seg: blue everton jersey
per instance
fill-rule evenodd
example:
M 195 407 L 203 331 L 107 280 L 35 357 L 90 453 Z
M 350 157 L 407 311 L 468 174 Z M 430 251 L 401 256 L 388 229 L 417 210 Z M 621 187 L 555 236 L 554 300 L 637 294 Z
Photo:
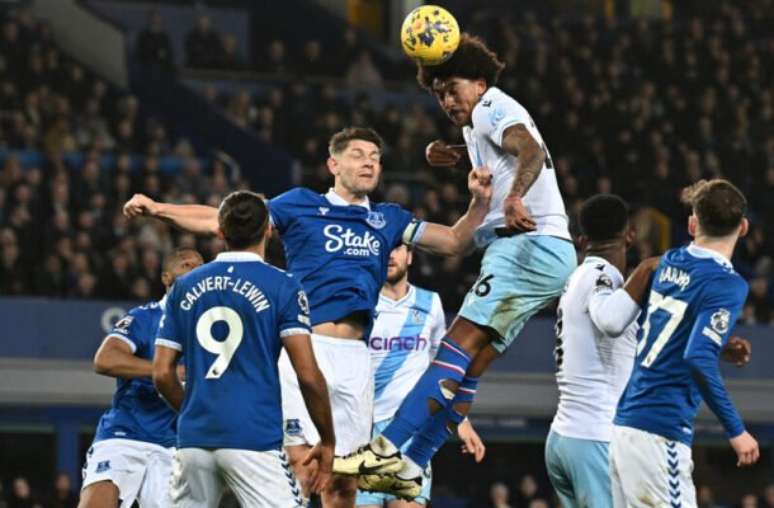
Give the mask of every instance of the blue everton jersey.
M 271 200 L 268 204 L 272 222 L 281 235 L 290 271 L 298 277 L 310 300 L 312 325 L 341 319 L 357 311 L 366 311 L 370 317 L 377 304 L 379 292 L 385 280 L 389 256 L 392 249 L 400 244 L 403 235 L 412 220 L 412 214 L 393 204 L 366 203 L 362 205 L 349 205 L 333 192 L 321 195 L 307 189 L 295 188 Z M 421 232 L 421 223 L 414 230 L 415 239 Z
M 668 251 L 663 257 L 654 275 L 646 314 L 642 324 L 634 369 L 626 389 L 619 402 L 615 424 L 639 429 L 690 445 L 692 441 L 694 420 L 700 403 L 703 399 L 722 423 L 729 437 L 735 437 L 745 430 L 723 384 L 718 363 L 720 354 L 741 311 L 748 292 L 747 283 L 735 272 L 728 261 L 715 252 L 692 245 Z
M 117 379 L 117 388 L 113 398 L 112 406 L 100 419 L 95 436 L 94 442 L 112 438 L 130 439 L 152 443 L 166 447 L 175 446 L 175 421 L 176 415 L 159 395 L 150 377 L 145 378 Z M 162 313 L 163 300 L 131 309 L 126 315 L 115 324 L 108 336 L 124 341 L 131 347 L 135 356 L 149 360 L 153 359 L 154 343 Z
M 182 353 L 186 369 L 185 395 L 178 419 L 178 447 L 229 448 L 259 451 L 279 449 L 282 443 L 282 410 L 277 362 L 282 345 L 281 337 L 310 333 L 307 298 L 295 278 L 290 274 L 264 263 L 258 255 L 245 252 L 225 252 L 214 260 L 178 279 L 168 295 L 156 345 L 177 349 Z

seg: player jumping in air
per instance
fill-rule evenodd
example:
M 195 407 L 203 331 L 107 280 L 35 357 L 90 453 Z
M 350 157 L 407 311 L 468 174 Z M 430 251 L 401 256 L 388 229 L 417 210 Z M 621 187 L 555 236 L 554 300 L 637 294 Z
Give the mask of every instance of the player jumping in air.
M 130 507 L 136 500 L 142 508 L 171 506 L 169 494 L 169 480 L 172 470 L 176 434 L 175 427 L 176 414 L 159 396 L 151 380 L 154 343 L 166 296 L 162 300 L 133 308 L 114 325 L 95 355 L 94 362 L 97 373 L 117 378 L 117 387 L 111 408 L 100 418 L 93 444 L 88 451 L 84 465 L 80 508 L 103 508 Z M 203 260 L 198 252 L 192 249 L 182 248 L 171 252 L 163 262 L 161 280 L 168 292 L 176 279 L 202 264 Z
M 324 196 L 303 188 L 295 188 L 268 201 L 271 221 L 283 241 L 289 269 L 298 279 L 309 297 L 311 310 L 312 340 L 316 358 L 328 383 L 337 438 L 336 454 L 347 454 L 367 443 L 371 433 L 373 394 L 370 354 L 364 340 L 370 330 L 379 292 L 384 282 L 391 250 L 402 243 L 415 245 L 439 254 L 459 255 L 470 246 L 475 229 L 488 213 L 491 188 L 488 170 L 478 167 L 469 173 L 468 185 L 473 196 L 467 213 L 452 227 L 415 220 L 410 213 L 393 204 L 369 202 L 368 195 L 377 186 L 381 173 L 382 140 L 373 130 L 365 128 L 347 128 L 334 135 L 329 144 L 328 168 L 334 176 L 334 187 Z M 281 363 L 286 450 L 302 484 L 306 489 L 312 470 L 303 466 L 302 462 L 308 451 L 319 439 L 288 369 L 289 363 L 283 355 Z M 218 228 L 217 210 L 207 206 L 158 203 L 143 195 L 136 195 L 123 207 L 127 216 L 148 215 L 172 222 L 185 229 L 199 234 L 214 234 Z M 324 507 L 353 507 L 358 484 L 355 478 L 341 476 L 322 495 Z
M 380 293 L 376 319 L 368 341 L 374 372 L 374 434 L 378 435 L 390 422 L 401 402 L 425 370 L 436 353 L 446 330 L 445 317 L 440 297 L 437 293 L 411 285 L 408 280 L 408 270 L 412 260 L 412 250 L 403 245 L 393 249 L 389 259 L 387 279 Z M 420 508 L 429 502 L 431 486 L 431 467 L 425 468 L 421 494 L 408 504 L 389 494 L 364 492 L 358 493 L 356 503 L 357 507 L 380 508 Z M 464 452 L 473 454 L 477 461 L 482 460 L 485 453 L 485 447 L 467 419 L 458 429 Z
M 174 409 L 179 411 L 176 464 L 171 487 L 174 506 L 185 508 L 217 507 L 226 483 L 244 507 L 306 507 L 306 501 L 282 450 L 283 435 L 281 393 L 277 363 L 281 348 L 286 351 L 297 377 L 304 400 L 321 440 L 308 454 L 306 461 L 317 465 L 311 491 L 320 491 L 330 480 L 335 440 L 329 399 L 324 378 L 316 363 L 310 339 L 309 312 L 306 296 L 295 277 L 263 262 L 265 244 L 271 233 L 267 209 L 261 197 L 248 191 L 237 191 L 226 197 L 219 210 L 219 234 L 225 240 L 228 251 L 178 280 L 168 295 L 159 329 L 153 366 L 153 380 L 159 391 Z M 182 354 L 186 370 L 186 387 L 184 392 L 175 367 Z
M 694 420 L 702 399 L 720 420 L 742 467 L 754 464 L 759 458 L 758 443 L 746 430 L 724 386 L 718 364 L 718 358 L 741 311 L 748 292 L 748 284 L 734 270 L 730 261 L 738 238 L 747 233 L 746 198 L 727 180 L 700 181 L 686 190 L 684 196 L 693 209 L 687 228 L 694 241 L 690 246 L 668 250 L 663 256 L 654 275 L 632 375 L 617 408 L 610 448 L 610 463 L 613 503 L 615 507 L 675 506 L 696 507 L 696 495 L 691 476 L 692 470 L 691 448 Z
M 523 106 L 495 86 L 504 65 L 480 39 L 463 34 L 458 48 L 450 59 L 440 65 L 419 67 L 418 80 L 422 86 L 433 93 L 451 121 L 462 129 L 472 167 L 488 167 L 493 177 L 490 210 L 475 235 L 476 246 L 485 250 L 480 276 L 468 295 L 431 365 L 402 404 L 391 424 L 367 446 L 357 452 L 334 462 L 334 471 L 344 474 L 361 475 L 361 487 L 414 497 L 421 488 L 421 472 L 435 452 L 465 417 L 473 401 L 479 378 L 494 358 L 510 346 L 528 319 L 557 297 L 576 264 L 576 255 L 568 229 L 568 221 L 549 153 L 534 122 Z M 427 158 L 432 166 L 454 165 L 461 155 L 438 140 L 427 147 Z M 414 440 L 402 460 L 399 450 L 413 435 Z M 402 470 L 397 474 L 390 474 L 398 462 Z

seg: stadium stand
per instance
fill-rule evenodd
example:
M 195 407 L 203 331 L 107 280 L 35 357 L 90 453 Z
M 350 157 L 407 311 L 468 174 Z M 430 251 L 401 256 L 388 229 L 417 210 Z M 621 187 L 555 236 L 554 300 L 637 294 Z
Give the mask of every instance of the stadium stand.
M 632 263 L 683 242 L 686 212 L 677 199 L 682 186 L 703 177 L 725 176 L 750 196 L 751 231 L 733 261 L 752 286 L 743 317 L 744 324 L 774 324 L 774 229 L 774 70 L 773 1 L 756 2 L 716 1 L 711 9 L 676 11 L 671 21 L 588 17 L 548 17 L 542 12 L 507 13 L 497 6 L 473 11 L 449 1 L 467 30 L 485 36 L 508 64 L 500 86 L 526 104 L 550 144 L 568 209 L 574 213 L 584 198 L 596 192 L 618 192 L 635 205 L 639 239 Z M 224 247 L 220 241 L 180 233 L 157 221 L 128 223 L 119 210 L 126 199 L 139 190 L 164 201 L 217 204 L 226 192 L 249 184 L 234 162 L 194 143 L 132 93 L 110 85 L 57 45 L 49 25 L 21 9 L 4 13 L 0 44 L 0 294 L 4 297 L 32 296 L 71 300 L 147 301 L 164 293 L 158 277 L 161 257 L 175 245 L 195 245 L 209 260 Z M 142 24 L 132 34 L 136 60 L 178 76 L 235 125 L 290 154 L 301 169 L 303 185 L 324 192 L 330 183 L 324 163 L 328 136 L 346 124 L 373 124 L 387 141 L 384 182 L 378 197 L 403 204 L 418 216 L 446 223 L 456 220 L 466 202 L 463 172 L 430 170 L 421 156 L 428 141 L 438 138 L 461 142 L 428 96 L 419 92 L 408 67 L 366 44 L 355 29 L 341 29 L 339 39 L 305 38 L 290 40 L 268 31 L 257 37 L 238 30 L 232 34 L 207 15 L 189 15 L 190 23 L 171 34 L 163 10 L 143 12 Z M 541 508 L 555 503 L 542 467 L 526 468 L 526 463 L 540 464 L 540 456 L 513 469 L 510 459 L 524 450 L 511 442 L 492 450 L 484 469 L 468 465 L 456 472 L 441 468 L 432 506 Z M 69 474 L 27 478 L 5 468 L 0 479 L 0 507 L 76 506 Z M 419 253 L 413 268 L 413 281 L 439 291 L 448 311 L 455 311 L 477 274 L 477 257 L 441 259 Z M 700 507 L 774 507 L 774 485 L 746 488 L 711 482 L 723 476 L 708 469 L 714 458 L 700 455 L 696 458 L 704 485 L 698 487 Z

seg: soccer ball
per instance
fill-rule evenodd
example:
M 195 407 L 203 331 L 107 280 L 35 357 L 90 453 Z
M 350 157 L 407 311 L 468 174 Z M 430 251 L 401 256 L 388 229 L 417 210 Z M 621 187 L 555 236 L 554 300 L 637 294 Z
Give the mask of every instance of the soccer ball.
M 404 52 L 412 59 L 423 65 L 437 65 L 447 60 L 457 48 L 460 40 L 460 31 L 456 19 L 444 8 L 432 5 L 424 5 L 413 10 L 406 16 L 401 29 L 401 41 Z

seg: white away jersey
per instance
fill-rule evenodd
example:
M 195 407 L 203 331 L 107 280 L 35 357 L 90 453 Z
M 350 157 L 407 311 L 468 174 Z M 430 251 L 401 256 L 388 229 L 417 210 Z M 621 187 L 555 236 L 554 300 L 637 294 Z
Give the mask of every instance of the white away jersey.
M 524 124 L 535 140 L 543 147 L 546 157 L 543 168 L 535 181 L 523 198 L 523 203 L 537 224 L 537 230 L 526 234 L 535 235 L 549 235 L 570 239 L 568 228 L 568 220 L 549 152 L 532 118 L 523 106 L 496 87 L 490 87 L 475 106 L 472 115 L 472 127 L 464 126 L 463 133 L 473 167 L 487 166 L 492 173 L 492 184 L 493 192 L 489 213 L 476 232 L 475 240 L 478 247 L 484 247 L 495 238 L 494 229 L 504 226 L 504 201 L 512 186 L 513 180 L 519 169 L 520 163 L 518 158 L 505 152 L 501 147 L 503 134 L 507 128 L 517 124 Z
M 592 320 L 589 309 L 593 299 L 605 299 L 624 283 L 624 279 L 618 269 L 602 258 L 590 255 L 571 275 L 559 303 L 556 327 L 557 339 L 555 354 L 557 366 L 557 382 L 559 390 L 559 404 L 551 428 L 564 437 L 610 442 L 612 435 L 612 425 L 618 400 L 626 386 L 632 370 L 636 347 L 637 321 L 631 323 L 619 337 L 606 336 Z
M 408 294 L 400 300 L 395 301 L 380 294 L 377 310 L 377 316 L 368 343 L 371 355 L 375 381 L 374 422 L 392 418 L 405 397 L 426 369 L 434 356 L 445 333 L 446 326 L 444 313 L 439 295 L 434 292 L 410 285 Z

